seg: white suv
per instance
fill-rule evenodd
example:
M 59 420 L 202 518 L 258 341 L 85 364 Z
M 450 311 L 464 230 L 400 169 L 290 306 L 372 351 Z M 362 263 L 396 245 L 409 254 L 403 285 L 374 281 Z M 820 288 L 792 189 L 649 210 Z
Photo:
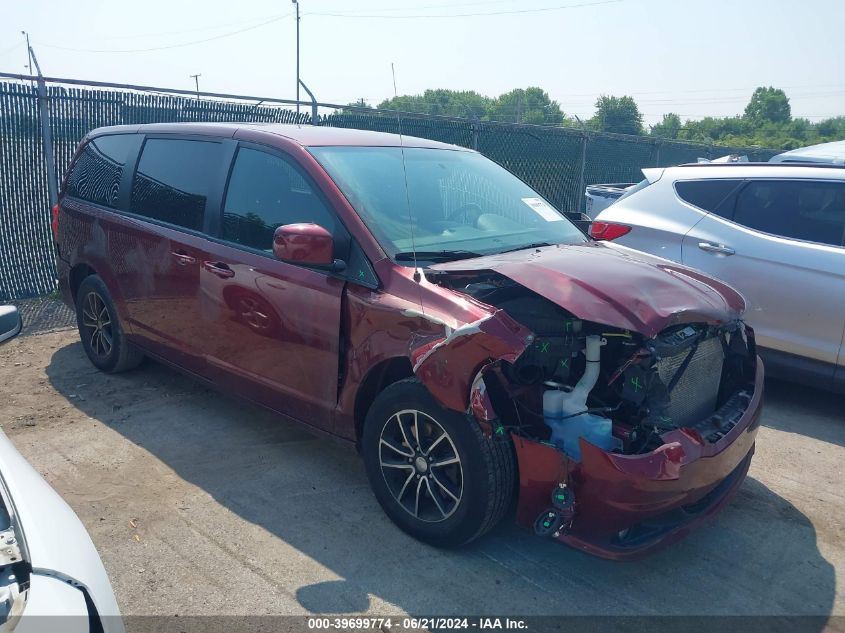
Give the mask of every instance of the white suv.
M 647 178 L 598 215 L 590 228 L 594 239 L 607 239 L 705 271 L 735 286 L 748 300 L 747 320 L 753 327 L 769 373 L 845 392 L 845 215 L 845 166 L 737 163 L 733 164 L 695 164 L 642 170 Z

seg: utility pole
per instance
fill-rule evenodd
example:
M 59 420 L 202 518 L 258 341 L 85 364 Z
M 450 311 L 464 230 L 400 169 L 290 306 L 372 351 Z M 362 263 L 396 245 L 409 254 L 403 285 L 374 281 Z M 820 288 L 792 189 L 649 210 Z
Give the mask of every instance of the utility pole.
M 300 23 L 299 4 L 298 0 L 292 0 L 292 2 L 296 8 L 296 89 L 297 115 L 300 111 L 300 103 L 299 105 L 300 97 Z
M 199 91 L 198 79 L 201 75 L 201 73 L 197 73 L 199 74 L 194 74 L 188 75 L 195 80 L 196 94 L 197 101 L 199 101 L 200 100 Z
M 32 60 L 32 56 L 29 37 L 28 32 L 22 30 L 21 34 L 25 36 L 26 40 L 26 44 L 28 57 L 28 62 L 27 66 L 29 75 L 33 75 Z
M 58 202 L 58 184 L 54 157 L 49 105 L 49 98 L 44 77 L 33 49 L 29 46 L 30 61 L 34 63 L 37 74 L 37 97 L 42 140 L 42 148 L 45 164 L 48 188 L 48 197 L 51 207 Z

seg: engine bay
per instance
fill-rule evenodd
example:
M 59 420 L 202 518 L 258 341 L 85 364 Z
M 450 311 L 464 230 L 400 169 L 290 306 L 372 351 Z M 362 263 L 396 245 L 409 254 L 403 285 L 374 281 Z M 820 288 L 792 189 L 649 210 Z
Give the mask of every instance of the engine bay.
M 535 333 L 531 342 L 515 362 L 500 361 L 485 371 L 484 379 L 490 399 L 503 427 L 517 435 L 554 445 L 576 461 L 580 461 L 580 437 L 607 451 L 633 455 L 652 451 L 663 443 L 661 435 L 671 430 L 684 428 L 708 443 L 715 443 L 733 428 L 752 399 L 754 374 L 754 344 L 741 321 L 720 324 L 698 323 L 678 323 L 650 338 L 632 331 L 582 320 L 563 308 L 495 272 L 439 275 L 434 281 L 502 311 Z

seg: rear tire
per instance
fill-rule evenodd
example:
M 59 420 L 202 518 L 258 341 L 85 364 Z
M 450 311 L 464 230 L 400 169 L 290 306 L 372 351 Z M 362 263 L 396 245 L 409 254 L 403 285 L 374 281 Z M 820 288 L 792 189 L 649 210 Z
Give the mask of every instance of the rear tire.
M 392 384 L 379 394 L 366 416 L 361 444 L 367 474 L 376 497 L 385 512 L 403 531 L 424 542 L 441 547 L 455 547 L 469 542 L 493 528 L 510 508 L 517 482 L 514 451 L 510 438 L 488 438 L 482 432 L 477 422 L 469 416 L 441 407 L 417 379 L 410 378 Z
M 115 307 L 103 280 L 98 275 L 90 275 L 83 280 L 77 292 L 76 301 L 77 323 L 82 344 L 89 359 L 98 369 L 107 373 L 116 373 L 135 368 L 143 361 L 144 355 L 127 341 Z

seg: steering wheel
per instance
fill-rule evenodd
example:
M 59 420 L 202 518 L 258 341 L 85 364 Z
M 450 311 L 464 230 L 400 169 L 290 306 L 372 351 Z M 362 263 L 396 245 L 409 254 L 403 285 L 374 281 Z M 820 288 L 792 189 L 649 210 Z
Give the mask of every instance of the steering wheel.
M 454 221 L 462 215 L 465 215 L 470 222 L 471 225 L 475 226 L 480 215 L 484 213 L 483 209 L 476 203 L 470 202 L 462 205 L 448 214 L 446 219 L 449 221 Z M 474 218 L 471 219 L 467 212 L 473 211 Z

